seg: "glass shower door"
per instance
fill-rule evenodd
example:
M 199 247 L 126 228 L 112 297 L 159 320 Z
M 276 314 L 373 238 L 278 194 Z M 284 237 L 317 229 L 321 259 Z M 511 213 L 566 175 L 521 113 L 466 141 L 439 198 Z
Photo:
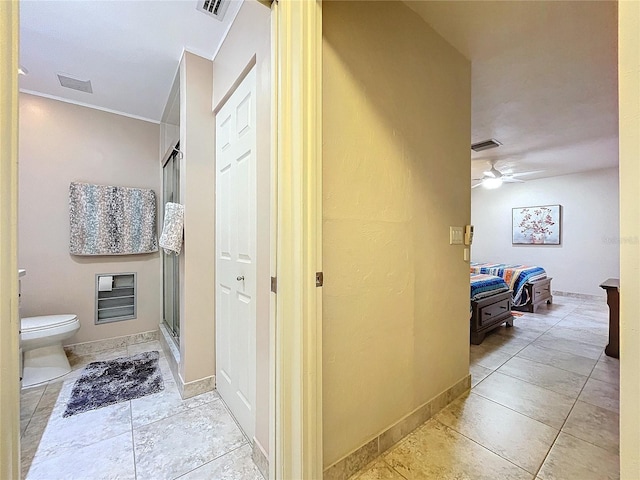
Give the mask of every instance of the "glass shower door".
M 163 265 L 163 315 L 164 323 L 174 339 L 178 343 L 180 327 L 179 302 L 179 257 L 174 254 L 167 254 L 162 249 Z M 163 210 L 167 202 L 179 202 L 179 166 L 180 160 L 178 151 L 179 143 L 163 167 L 163 202 L 162 206 Z

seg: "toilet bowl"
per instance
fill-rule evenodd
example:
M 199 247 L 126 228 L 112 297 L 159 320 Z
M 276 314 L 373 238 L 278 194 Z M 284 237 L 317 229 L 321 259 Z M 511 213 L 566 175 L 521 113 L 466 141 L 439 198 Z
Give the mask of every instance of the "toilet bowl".
M 69 373 L 71 369 L 62 345 L 63 341 L 74 335 L 81 326 L 76 315 L 69 314 L 29 317 L 21 318 L 20 346 L 23 352 L 23 365 L 22 386 L 27 387 L 46 382 Z

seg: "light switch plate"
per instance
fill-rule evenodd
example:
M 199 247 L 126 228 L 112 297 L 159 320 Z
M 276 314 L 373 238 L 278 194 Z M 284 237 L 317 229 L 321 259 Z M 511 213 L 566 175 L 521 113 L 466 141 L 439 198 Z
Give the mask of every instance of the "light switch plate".
M 463 236 L 464 228 L 462 227 L 457 227 L 451 226 L 450 229 L 450 245 L 462 245 L 463 243 Z

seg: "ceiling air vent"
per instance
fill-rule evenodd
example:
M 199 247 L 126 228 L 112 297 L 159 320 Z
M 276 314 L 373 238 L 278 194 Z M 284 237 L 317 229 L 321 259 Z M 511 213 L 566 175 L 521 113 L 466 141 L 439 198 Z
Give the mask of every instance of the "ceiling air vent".
M 200 0 L 198 3 L 197 10 L 202 12 L 215 18 L 218 20 L 222 21 L 222 20 L 231 0 Z
M 87 93 L 93 93 L 91 84 L 91 80 L 82 80 L 75 78 L 70 77 L 70 76 L 58 73 L 57 75 L 61 86 L 75 90 L 80 91 Z
M 502 145 L 500 142 L 494 139 L 490 139 L 488 140 L 482 141 L 471 145 L 471 149 L 477 152 L 489 149 L 498 147 Z

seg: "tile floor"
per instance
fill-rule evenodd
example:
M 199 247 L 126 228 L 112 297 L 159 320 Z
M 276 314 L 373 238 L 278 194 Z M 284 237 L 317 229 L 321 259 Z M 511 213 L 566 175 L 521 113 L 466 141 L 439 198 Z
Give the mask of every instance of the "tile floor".
M 556 296 L 553 305 L 534 314 L 526 314 L 515 319 L 513 328 L 500 327 L 479 346 L 470 345 L 472 390 L 454 402 L 360 472 L 350 480 L 456 479 L 601 480 L 619 478 L 619 361 L 603 355 L 608 339 L 608 309 L 605 301 L 595 302 Z
M 214 391 L 182 401 L 159 342 L 147 342 L 93 355 L 71 358 L 72 372 L 58 381 L 53 381 L 46 385 L 23 390 L 21 397 L 21 425 L 22 477 L 31 480 L 77 479 L 82 480 L 115 479 L 150 480 L 177 479 L 264 480 L 251 459 L 251 444 L 239 428 L 218 395 Z M 62 413 L 70 396 L 73 384 L 87 363 L 98 360 L 106 360 L 152 350 L 159 350 L 165 389 L 159 393 L 64 418 Z
M 461 479 L 598 480 L 619 478 L 619 361 L 603 355 L 608 329 L 606 304 L 556 296 L 552 307 L 518 317 L 513 328 L 500 327 L 479 346 L 469 346 L 473 388 L 353 478 L 359 480 Z M 99 354 L 72 358 L 73 371 L 61 380 L 23 391 L 21 401 L 21 434 L 23 478 L 32 479 L 180 479 L 264 480 L 251 460 L 251 447 L 218 396 L 212 392 L 182 401 L 158 342 L 148 342 Z M 74 382 L 86 363 L 158 349 L 166 388 L 163 392 L 66 418 L 61 417 Z

